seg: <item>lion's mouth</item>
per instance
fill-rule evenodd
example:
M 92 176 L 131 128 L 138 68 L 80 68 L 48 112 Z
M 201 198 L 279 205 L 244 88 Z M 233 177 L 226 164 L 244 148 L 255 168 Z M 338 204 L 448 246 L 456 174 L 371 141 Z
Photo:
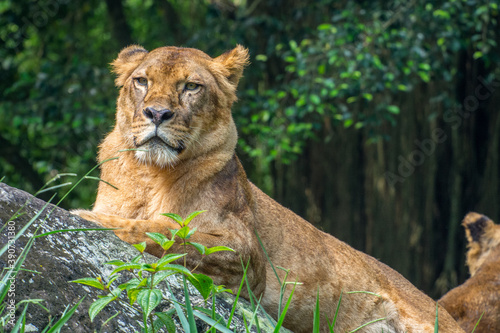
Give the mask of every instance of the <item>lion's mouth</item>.
M 135 143 L 137 147 L 143 147 L 149 150 L 153 150 L 159 148 L 167 148 L 179 154 L 183 152 L 185 148 L 185 143 L 181 140 L 177 142 L 176 141 L 177 145 L 172 144 L 166 139 L 164 139 L 157 135 L 155 135 Z

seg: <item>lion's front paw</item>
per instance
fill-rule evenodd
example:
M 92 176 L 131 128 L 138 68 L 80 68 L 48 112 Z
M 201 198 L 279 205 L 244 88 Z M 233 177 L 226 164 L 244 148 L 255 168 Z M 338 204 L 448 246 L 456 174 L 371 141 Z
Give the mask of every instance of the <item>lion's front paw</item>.
M 99 223 L 99 221 L 97 216 L 98 215 L 93 212 L 88 210 L 80 209 L 75 209 L 77 210 L 72 210 L 70 211 L 71 213 L 80 217 L 86 220 L 91 221 L 97 223 Z

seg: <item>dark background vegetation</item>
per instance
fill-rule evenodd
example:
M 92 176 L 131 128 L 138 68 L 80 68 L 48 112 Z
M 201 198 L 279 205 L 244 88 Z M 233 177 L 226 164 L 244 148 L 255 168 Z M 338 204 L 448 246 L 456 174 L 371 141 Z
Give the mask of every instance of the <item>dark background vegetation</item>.
M 71 172 L 82 176 L 95 165 L 97 145 L 113 125 L 116 91 L 108 65 L 122 48 L 135 42 L 149 49 L 169 45 L 196 47 L 215 57 L 239 43 L 250 49 L 252 62 L 241 82 L 238 102 L 234 107 L 234 116 L 240 132 L 239 153 L 250 179 L 278 201 L 326 231 L 390 265 L 435 298 L 467 277 L 464 261 L 465 242 L 460 222 L 467 211 L 476 210 L 500 221 L 500 119 L 498 109 L 500 93 L 498 0 L 412 1 L 207 0 L 129 0 L 83 1 L 53 0 L 25 1 L 1 0 L 0 5 L 0 174 L 6 183 L 33 192 L 57 174 Z M 95 198 L 96 182 L 88 179 L 62 204 L 67 208 L 90 207 Z M 77 180 L 66 175 L 59 183 Z M 59 198 L 69 187 L 60 188 Z

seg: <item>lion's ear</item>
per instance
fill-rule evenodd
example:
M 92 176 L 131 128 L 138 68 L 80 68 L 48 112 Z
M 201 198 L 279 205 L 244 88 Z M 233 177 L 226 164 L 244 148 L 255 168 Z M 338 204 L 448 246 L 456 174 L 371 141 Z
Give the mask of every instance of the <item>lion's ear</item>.
M 494 225 L 494 222 L 486 216 L 474 212 L 470 212 L 464 217 L 462 224 L 464 226 L 466 233 L 466 237 L 470 246 L 473 243 L 480 243 L 482 238 L 487 230 L 490 226 Z
M 249 64 L 249 56 L 248 49 L 238 44 L 234 49 L 226 52 L 214 59 L 217 62 L 221 63 L 225 68 L 228 71 L 226 76 L 230 83 L 236 86 L 243 73 L 244 68 Z
M 111 64 L 113 72 L 117 74 L 117 77 L 115 81 L 116 86 L 120 87 L 124 85 L 126 80 L 149 52 L 141 46 L 137 45 L 132 45 L 123 49 L 119 54 L 117 58 Z

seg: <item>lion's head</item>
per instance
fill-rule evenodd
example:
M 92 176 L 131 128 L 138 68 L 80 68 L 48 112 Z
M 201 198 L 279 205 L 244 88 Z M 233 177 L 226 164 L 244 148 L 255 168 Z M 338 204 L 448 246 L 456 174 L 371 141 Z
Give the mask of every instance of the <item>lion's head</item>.
M 466 261 L 471 275 L 472 277 L 485 261 L 492 260 L 498 261 L 500 257 L 500 225 L 495 224 L 491 219 L 484 215 L 473 212 L 469 212 L 461 223 L 465 228 L 468 245 L 467 257 Z
M 123 49 L 112 64 L 114 72 L 117 74 L 116 85 L 122 87 L 117 105 L 117 126 L 128 148 L 136 149 L 135 156 L 141 162 L 162 167 L 174 165 L 183 159 L 202 154 L 224 144 L 236 145 L 236 131 L 230 111 L 232 103 L 236 100 L 236 86 L 248 61 L 248 51 L 240 45 L 216 58 L 212 58 L 197 49 L 170 47 L 162 47 L 149 52 L 140 46 L 134 45 Z

